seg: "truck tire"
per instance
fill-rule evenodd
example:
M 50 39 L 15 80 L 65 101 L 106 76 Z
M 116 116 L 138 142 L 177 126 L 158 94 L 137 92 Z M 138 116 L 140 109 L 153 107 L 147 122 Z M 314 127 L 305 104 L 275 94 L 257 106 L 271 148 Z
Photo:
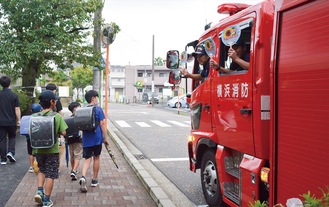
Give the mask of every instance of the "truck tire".
M 213 150 L 209 150 L 204 153 L 204 154 L 202 158 L 201 167 L 201 183 L 204 196 L 206 201 L 209 206 L 213 207 L 220 206 L 222 202 L 222 194 L 220 188 L 220 183 L 218 178 L 216 164 L 215 157 L 215 153 Z

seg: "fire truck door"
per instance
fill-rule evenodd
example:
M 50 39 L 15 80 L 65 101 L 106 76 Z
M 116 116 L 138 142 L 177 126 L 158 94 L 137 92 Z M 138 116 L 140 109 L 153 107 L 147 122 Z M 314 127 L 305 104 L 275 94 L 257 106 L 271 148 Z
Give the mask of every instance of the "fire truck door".
M 242 71 L 232 72 L 232 74 L 218 75 L 214 80 L 214 87 L 217 87 L 212 91 L 216 94 L 212 95 L 215 106 L 214 116 L 213 118 L 216 126 L 215 130 L 220 144 L 249 154 L 253 154 L 253 144 L 252 121 L 252 72 L 250 68 L 248 71 Z
M 228 73 L 222 73 L 218 72 L 214 77 L 212 94 L 214 107 L 213 117 L 215 126 L 215 130 L 220 144 L 245 153 L 254 154 L 254 147 L 252 121 L 252 112 L 253 114 L 252 105 L 252 91 L 253 69 L 251 63 L 248 70 L 241 70 L 244 68 Z M 239 40 L 244 42 L 245 53 L 244 57 L 247 62 L 250 62 L 250 47 L 252 27 L 250 23 L 253 20 L 249 19 L 250 20 L 236 24 L 241 27 L 241 36 Z M 220 65 L 226 68 L 231 67 L 226 63 L 230 61 L 227 57 L 228 47 L 221 43 L 220 50 L 221 55 L 220 58 L 222 61 Z

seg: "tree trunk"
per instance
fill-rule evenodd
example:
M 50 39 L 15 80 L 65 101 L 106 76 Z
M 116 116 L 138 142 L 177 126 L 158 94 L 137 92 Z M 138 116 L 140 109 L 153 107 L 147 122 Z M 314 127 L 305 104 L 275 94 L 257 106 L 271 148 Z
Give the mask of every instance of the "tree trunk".
M 22 90 L 26 92 L 26 94 L 30 97 L 29 104 L 30 105 L 34 102 L 34 98 L 33 96 L 36 83 L 37 72 L 37 67 L 34 60 L 33 62 L 32 59 L 27 66 L 27 67 L 22 70 Z M 22 114 L 30 114 L 30 108 L 29 106 L 26 110 L 22 111 Z

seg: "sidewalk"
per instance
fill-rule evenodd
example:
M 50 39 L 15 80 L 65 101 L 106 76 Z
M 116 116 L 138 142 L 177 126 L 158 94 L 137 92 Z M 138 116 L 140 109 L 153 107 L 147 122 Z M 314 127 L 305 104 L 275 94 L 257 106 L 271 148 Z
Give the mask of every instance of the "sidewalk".
M 96 187 L 90 187 L 92 168 L 89 169 L 87 176 L 88 193 L 81 193 L 79 189 L 79 181 L 72 181 L 69 175 L 70 171 L 70 166 L 66 167 L 65 155 L 61 157 L 60 172 L 60 177 L 55 182 L 51 197 L 55 207 L 74 206 L 96 206 L 135 207 L 151 207 L 158 206 L 171 207 L 175 206 L 135 157 L 130 153 L 128 149 L 115 134 L 108 123 L 111 150 L 115 156 L 119 169 L 116 168 L 104 146 L 101 155 L 101 165 L 99 175 L 100 186 Z M 33 206 L 39 206 L 34 202 L 33 198 L 36 192 L 37 186 L 37 174 L 27 172 L 4 207 Z M 81 171 L 83 161 L 82 159 L 78 171 Z M 66 108 L 64 114 L 69 113 Z

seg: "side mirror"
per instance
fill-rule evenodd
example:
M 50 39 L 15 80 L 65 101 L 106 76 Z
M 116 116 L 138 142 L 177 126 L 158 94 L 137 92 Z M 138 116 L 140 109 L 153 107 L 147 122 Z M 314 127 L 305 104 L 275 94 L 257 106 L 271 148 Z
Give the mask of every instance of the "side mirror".
M 175 50 L 171 50 L 167 52 L 166 61 L 166 67 L 169 69 L 178 69 L 179 67 L 179 51 Z
M 180 70 L 172 70 L 171 72 L 170 70 L 169 77 L 169 81 L 168 81 L 170 84 L 177 85 L 180 83 L 181 79 L 180 74 Z

